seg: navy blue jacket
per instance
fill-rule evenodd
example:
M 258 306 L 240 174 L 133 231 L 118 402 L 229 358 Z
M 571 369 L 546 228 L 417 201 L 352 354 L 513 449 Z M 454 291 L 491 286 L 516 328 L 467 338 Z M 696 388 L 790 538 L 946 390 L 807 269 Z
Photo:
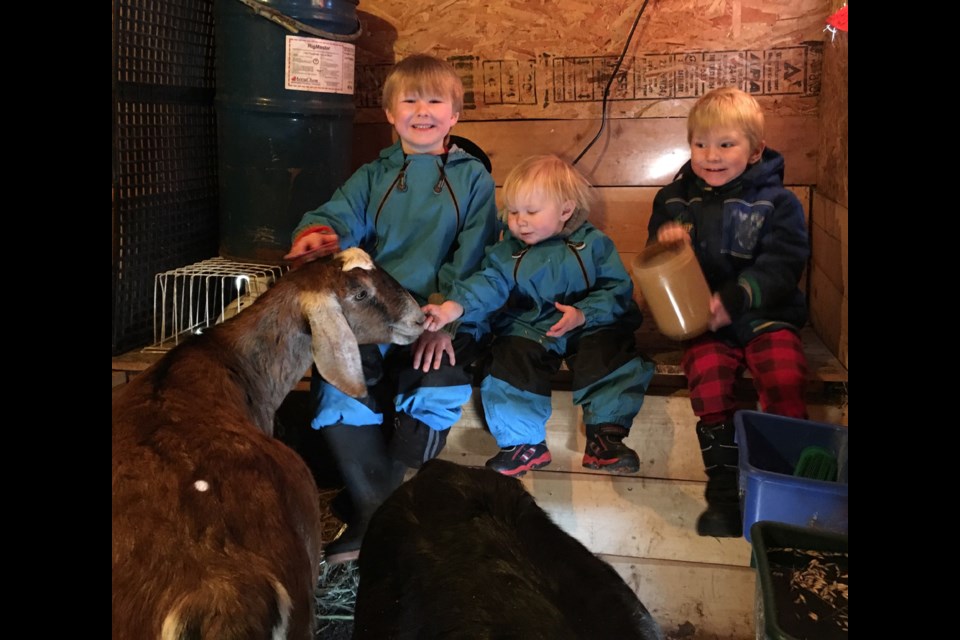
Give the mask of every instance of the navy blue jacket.
M 688 160 L 672 183 L 662 188 L 655 197 L 652 214 L 648 227 L 650 242 L 655 242 L 658 228 L 666 222 L 676 221 L 689 231 L 693 248 L 712 292 L 718 292 L 732 320 L 732 324 L 718 331 L 716 336 L 733 344 L 744 345 L 761 333 L 786 328 L 798 331 L 807 320 L 807 303 L 798 283 L 810 257 L 809 238 L 803 208 L 798 198 L 783 186 L 784 159 L 780 153 L 767 147 L 758 162 L 748 167 L 740 177 L 723 186 L 712 188 L 694 174 Z

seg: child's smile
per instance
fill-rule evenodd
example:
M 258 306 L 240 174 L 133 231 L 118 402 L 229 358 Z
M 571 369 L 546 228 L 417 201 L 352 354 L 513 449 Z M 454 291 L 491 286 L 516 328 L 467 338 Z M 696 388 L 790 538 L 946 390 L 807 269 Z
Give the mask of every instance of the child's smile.
M 743 132 L 735 128 L 718 127 L 704 132 L 699 132 L 691 138 L 690 144 L 691 154 L 691 165 L 695 174 L 712 187 L 719 187 L 735 179 L 745 171 L 748 165 L 759 160 L 763 147 L 757 150 L 751 150 L 749 140 Z
M 403 94 L 392 107 L 386 110 L 387 119 L 395 128 L 406 153 L 443 153 L 443 140 L 458 120 L 459 114 L 453 112 L 452 101 L 447 97 Z

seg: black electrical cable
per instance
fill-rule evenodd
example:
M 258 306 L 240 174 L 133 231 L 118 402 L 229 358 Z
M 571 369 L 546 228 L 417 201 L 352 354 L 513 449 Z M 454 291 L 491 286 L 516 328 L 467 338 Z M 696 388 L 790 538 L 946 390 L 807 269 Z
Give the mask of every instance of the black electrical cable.
M 602 115 L 600 128 L 594 137 L 571 164 L 576 165 L 586 152 L 590 149 L 600 136 L 606 124 L 607 116 L 607 102 L 610 89 L 615 78 L 624 59 L 637 26 L 644 12 L 649 0 L 645 0 L 639 11 L 628 35 L 626 43 L 605 88 L 602 101 Z

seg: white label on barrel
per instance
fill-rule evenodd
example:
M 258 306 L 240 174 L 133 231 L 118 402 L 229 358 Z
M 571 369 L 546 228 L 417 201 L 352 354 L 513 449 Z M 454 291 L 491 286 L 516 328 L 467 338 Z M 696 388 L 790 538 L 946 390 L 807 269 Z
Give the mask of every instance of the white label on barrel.
M 355 45 L 318 38 L 286 36 L 285 89 L 326 93 L 354 94 Z

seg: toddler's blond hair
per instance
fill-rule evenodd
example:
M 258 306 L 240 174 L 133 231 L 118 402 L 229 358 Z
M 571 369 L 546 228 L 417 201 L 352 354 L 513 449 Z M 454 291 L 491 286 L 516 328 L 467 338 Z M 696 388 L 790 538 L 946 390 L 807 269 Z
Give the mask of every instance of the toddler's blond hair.
M 408 92 L 420 95 L 438 95 L 450 98 L 455 113 L 460 114 L 463 108 L 464 90 L 462 82 L 451 63 L 427 54 L 414 54 L 398 62 L 389 73 L 384 84 L 382 96 L 382 105 L 384 109 L 392 109 L 401 95 Z
M 764 141 L 764 114 L 759 104 L 753 96 L 735 87 L 723 87 L 708 92 L 695 103 L 688 116 L 687 122 L 688 144 L 692 141 L 694 135 L 719 127 L 730 127 L 739 129 L 747 138 L 752 150 L 756 150 Z
M 584 220 L 593 202 L 594 196 L 590 183 L 573 165 L 552 154 L 528 156 L 515 166 L 508 174 L 503 185 L 503 198 L 506 208 L 501 214 L 504 219 L 512 201 L 533 189 L 539 189 L 544 196 L 560 203 L 572 199 Z

